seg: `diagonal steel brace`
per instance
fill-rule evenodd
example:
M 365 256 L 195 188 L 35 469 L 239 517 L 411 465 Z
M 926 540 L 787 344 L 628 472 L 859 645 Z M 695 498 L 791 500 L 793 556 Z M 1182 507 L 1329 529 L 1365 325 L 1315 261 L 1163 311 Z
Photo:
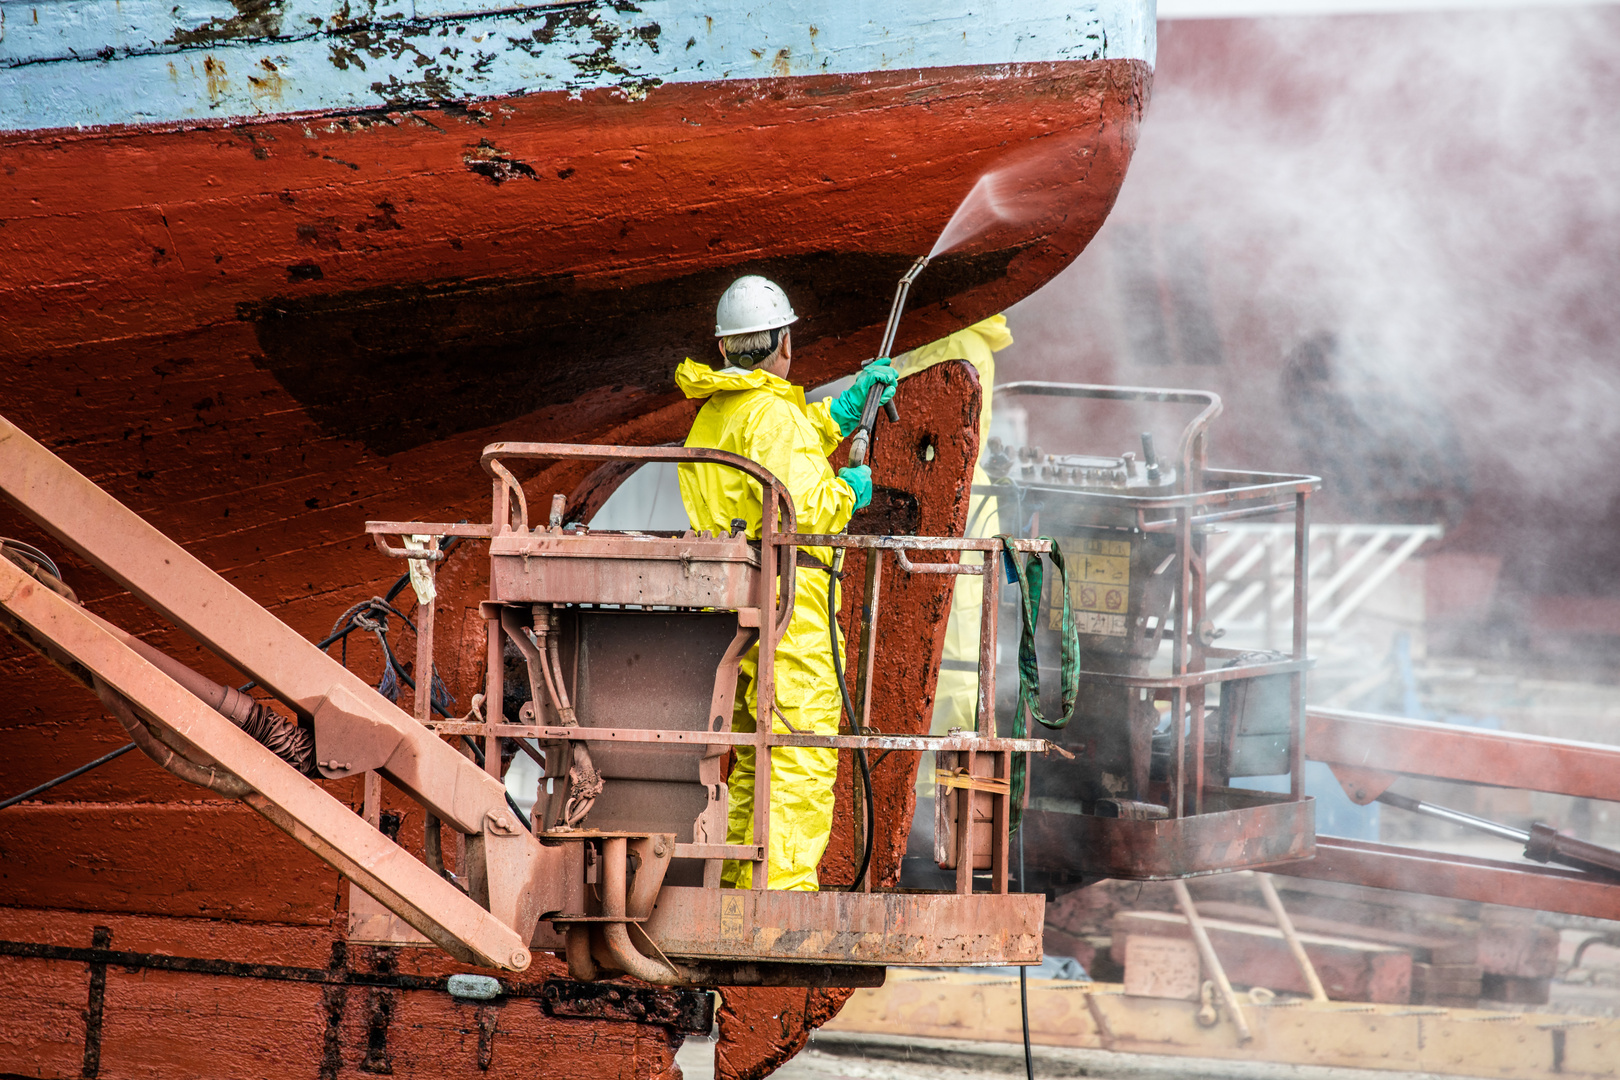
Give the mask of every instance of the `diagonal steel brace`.
M 44 588 L 10 563 L 0 559 L 0 605 L 39 637 L 52 642 L 135 703 L 143 715 L 256 789 L 246 802 L 447 951 L 472 962 L 515 970 L 526 969 L 543 886 L 558 880 L 553 853 L 512 822 L 501 784 L 311 643 L 4 418 L 0 418 L 0 491 L 42 528 L 236 667 L 247 673 L 303 718 L 316 720 L 317 758 L 351 767 L 321 769 L 324 776 L 338 778 L 373 767 L 447 823 L 478 841 L 487 880 L 477 883 L 487 911 L 118 641 L 79 607 Z

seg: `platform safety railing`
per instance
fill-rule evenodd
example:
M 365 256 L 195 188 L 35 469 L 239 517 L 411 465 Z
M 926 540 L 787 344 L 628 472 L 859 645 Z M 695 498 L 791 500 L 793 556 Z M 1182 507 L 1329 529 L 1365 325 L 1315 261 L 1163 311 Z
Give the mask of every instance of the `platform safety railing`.
M 555 496 L 549 521 L 531 526 L 524 484 L 507 462 L 586 461 L 705 463 L 739 470 L 760 485 L 761 522 L 757 614 L 739 610 L 740 621 L 775 628 L 777 633 L 759 635 L 758 717 L 776 715 L 775 650 L 791 619 L 796 593 L 795 548 L 826 547 L 866 553 L 864 596 L 857 632 L 847 638 L 845 671 L 857 676 L 851 691 L 859 715 L 848 718 L 858 734 L 825 735 L 775 732 L 773 723 L 757 723 L 755 732 L 718 731 L 513 724 L 490 716 L 433 722 L 425 714 L 425 694 L 416 714 L 441 736 L 469 735 L 484 740 L 486 769 L 499 776 L 499 739 L 663 745 L 750 746 L 755 749 L 755 820 L 751 844 L 677 844 L 675 856 L 713 860 L 736 858 L 753 863 L 752 888 L 767 888 L 770 823 L 771 747 L 804 747 L 883 751 L 950 751 L 961 755 L 966 777 L 979 776 L 977 759 L 989 755 L 995 762 L 981 788 L 994 804 L 988 889 L 995 894 L 1009 892 L 1009 812 L 1006 785 L 1012 774 L 1012 754 L 1046 752 L 1045 740 L 1000 738 L 995 727 L 996 633 L 1000 574 L 984 572 L 998 550 L 1046 554 L 1052 545 L 1045 540 L 800 534 L 790 493 L 776 476 L 747 458 L 714 449 L 499 442 L 486 448 L 481 460 L 492 481 L 492 513 L 489 525 L 412 522 L 367 522 L 378 550 L 393 558 L 418 559 L 432 575 L 434 543 L 417 552 L 388 543 L 388 537 L 452 535 L 487 539 L 544 535 L 565 544 L 621 534 L 562 524 L 563 496 Z M 886 565 L 891 560 L 901 573 L 984 576 L 976 730 L 942 736 L 869 734 L 878 619 Z M 975 798 L 959 799 L 961 821 L 956 829 L 956 893 L 974 892 L 975 841 L 972 816 Z M 490 615 L 487 636 L 489 671 L 486 701 L 499 702 L 502 630 L 498 615 Z M 431 670 L 432 625 L 429 620 L 419 636 L 419 671 Z M 674 541 L 702 536 L 688 533 L 640 533 Z M 964 550 L 984 553 L 982 565 L 959 562 Z M 856 888 L 870 890 L 870 872 Z M 926 553 L 943 561 L 913 561 Z

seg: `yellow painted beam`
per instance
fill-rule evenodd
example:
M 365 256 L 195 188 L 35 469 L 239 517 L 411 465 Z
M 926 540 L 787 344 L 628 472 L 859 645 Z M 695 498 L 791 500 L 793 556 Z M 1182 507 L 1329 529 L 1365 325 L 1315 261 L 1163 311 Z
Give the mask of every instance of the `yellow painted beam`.
M 1043 1045 L 1205 1058 L 1243 1059 L 1278 1063 L 1421 1072 L 1509 1080 L 1620 1078 L 1620 1020 L 1481 1010 L 1294 1000 L 1244 1005 L 1255 1040 L 1242 1048 L 1229 1018 L 1222 1014 L 1213 1027 L 1200 1026 L 1196 1002 L 1128 997 L 1118 984 L 1029 980 L 1031 1042 Z M 891 969 L 886 986 L 857 990 L 827 1031 L 1000 1042 L 1022 1041 L 1017 977 Z

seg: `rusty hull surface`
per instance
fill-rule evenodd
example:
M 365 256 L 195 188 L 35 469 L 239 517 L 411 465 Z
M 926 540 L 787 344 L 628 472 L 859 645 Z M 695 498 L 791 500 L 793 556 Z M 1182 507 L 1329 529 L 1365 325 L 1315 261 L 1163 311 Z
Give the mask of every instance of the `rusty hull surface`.
M 469 449 L 496 439 L 623 442 L 639 418 L 680 402 L 671 374 L 682 351 L 711 351 L 714 298 L 739 273 L 767 273 L 795 302 L 795 379 L 812 386 L 850 371 L 876 348 L 894 281 L 937 237 L 980 175 L 1017 157 L 1043 187 L 1062 191 L 1061 208 L 994 232 L 972 250 L 940 256 L 918 282 L 897 348 L 915 347 L 996 312 L 1039 288 L 1084 249 L 1112 206 L 1133 149 L 1151 72 L 1137 60 L 1096 61 L 663 86 L 632 102 L 607 91 L 531 95 L 474 106 L 444 105 L 316 120 L 280 118 L 247 124 L 0 135 L 1 352 L 22 363 L 6 373 L 7 402 L 45 399 L 70 382 L 91 399 L 14 415 L 29 430 L 81 439 L 236 423 L 268 435 L 254 458 L 200 459 L 165 437 L 114 473 L 152 472 L 147 489 L 216 494 L 254 484 L 281 463 L 272 450 L 328 438 L 349 467 L 470 432 Z M 482 170 L 488 148 L 531 171 L 496 184 Z M 375 483 L 350 486 L 371 499 Z
M 111 948 L 262 964 L 442 975 L 462 968 L 435 950 L 346 948 L 343 879 L 249 809 L 184 784 L 137 755 L 127 755 L 0 818 L 0 940 L 89 949 L 98 926 L 111 929 Z M 324 1077 L 390 1056 L 400 1073 L 412 1062 L 445 1073 L 477 1067 L 477 1009 L 432 992 L 251 981 L 192 972 L 106 969 L 97 1039 L 84 1018 L 95 972 L 87 962 L 0 954 L 17 1003 L 0 1022 L 0 1051 L 6 1071 L 79 1076 L 88 1046 L 98 1046 L 107 1076 L 118 1060 L 213 1061 L 215 1076 L 259 1076 L 266 1053 L 309 1062 Z M 296 440 L 271 452 L 282 480 L 252 488 L 202 482 L 227 466 L 208 455 L 234 447 L 251 470 L 284 416 L 269 410 L 258 425 L 179 424 L 162 430 L 173 454 L 197 446 L 201 471 L 181 490 L 152 491 L 150 479 L 121 471 L 130 454 L 119 432 L 73 444 L 61 435 L 46 442 L 311 640 L 319 640 L 348 605 L 387 590 L 401 564 L 380 557 L 361 527 L 365 518 L 486 518 L 490 490 L 481 472 L 467 468 L 479 446 L 440 471 L 439 448 L 395 459 L 387 496 L 347 494 L 391 476 L 381 464 L 370 474 L 330 439 Z M 868 530 L 948 534 L 965 526 L 971 461 L 976 457 L 979 389 L 971 367 L 946 363 L 904 382 L 899 426 L 881 422 L 873 457 L 878 498 L 860 517 Z M 0 641 L 0 684 L 6 688 L 4 791 L 23 790 L 124 743 L 125 735 L 88 693 L 6 635 Z M 670 1076 L 673 1037 L 659 1024 L 589 1019 L 508 998 L 489 1007 L 497 1018 L 491 1075 L 570 1076 L 570 1055 L 588 1044 L 603 1076 Z M 878 662 L 891 674 L 872 706 L 875 723 L 886 732 L 927 733 L 952 579 L 893 575 L 887 588 Z M 729 989 L 720 1010 L 719 1066 L 726 1077 L 760 1077 L 803 1047 L 810 1029 L 834 1015 L 848 990 Z M 450 554 L 438 573 L 439 670 L 461 708 L 481 686 L 488 560 L 471 543 Z M 72 556 L 63 569 L 86 605 L 223 683 L 240 684 L 242 677 Z M 916 754 L 895 752 L 873 771 L 881 830 L 874 853 L 875 883 L 893 883 L 912 810 Z M 850 754 L 841 761 L 834 834 L 820 873 L 829 889 L 852 877 Z M 422 811 L 384 784 L 382 809 L 408 851 L 422 856 Z M 530 492 L 572 491 L 575 506 L 606 495 L 603 478 L 575 490 L 579 478 L 551 473 L 529 485 Z M 349 648 L 349 665 L 369 680 L 382 670 L 376 645 L 357 636 Z M 687 413 L 639 427 L 648 442 L 680 437 Z M 3 532 L 60 549 L 5 506 Z M 324 780 L 326 790 L 358 810 L 361 780 Z M 524 980 L 562 977 L 563 962 L 538 954 Z M 845 612 L 858 605 L 859 557 L 846 584 Z M 72 397 L 30 400 L 29 409 L 75 408 Z M 302 484 L 318 508 L 286 508 Z M 86 408 L 83 421 L 109 422 L 106 405 Z
M 228 1080 L 262 1078 L 275 1062 L 289 1075 L 326 1079 L 388 1073 L 404 1076 L 480 1075 L 561 1080 L 581 1074 L 574 1048 L 591 1046 L 593 1077 L 677 1077 L 673 1056 L 684 1034 L 706 1029 L 711 1006 L 705 995 L 617 984 L 585 987 L 564 978 L 561 964 L 542 957 L 524 976 L 502 976 L 502 996 L 487 1002 L 457 1000 L 444 991 L 446 976 L 462 968 L 437 950 L 354 947 L 345 942 L 341 919 L 321 928 L 220 920 L 10 908 L 0 924 L 0 971 L 8 987 L 6 1017 L 0 1025 L 0 1058 L 12 1076 L 209 1076 Z
M 674 362 L 708 348 L 713 298 L 734 274 L 764 271 L 789 288 L 799 309 L 795 378 L 811 386 L 851 370 L 875 344 L 893 280 L 932 241 L 977 177 L 1017 144 L 1072 138 L 1053 178 L 1074 192 L 1065 217 L 936 263 L 919 283 L 900 347 L 922 343 L 997 311 L 1050 279 L 1086 245 L 1111 207 L 1133 149 L 1150 73 L 1139 61 L 1100 62 L 950 74 L 951 92 L 919 95 L 918 72 L 764 81 L 722 96 L 701 85 L 658 87 L 634 103 L 606 92 L 509 99 L 490 109 L 445 105 L 326 118 L 0 137 L 1 392 L 12 420 L 309 639 L 324 637 L 343 608 L 387 589 L 399 567 L 377 557 L 360 531 L 365 519 L 482 518 L 488 487 L 464 465 L 494 439 L 657 443 L 682 439 L 696 408 L 673 391 Z M 430 991 L 242 979 L 13 954 L 0 957 L 15 992 L 0 1031 L 7 1072 L 115 1075 L 123 1061 L 152 1061 L 178 1073 L 205 1059 L 213 1076 L 261 1075 L 266 1057 L 297 1061 L 323 1077 L 355 1070 L 447 1073 L 490 1065 L 490 1075 L 565 1076 L 586 1046 L 595 1075 L 671 1076 L 672 1037 L 658 1024 L 567 1017 L 523 999 L 474 1008 Z M 127 754 L 0 821 L 0 939 L 77 948 L 100 946 L 315 969 L 446 973 L 454 967 L 435 951 L 344 949 L 343 881 L 245 807 L 216 799 Z M 938 534 L 962 527 L 978 400 L 971 376 L 941 368 L 907 382 L 899 429 L 879 432 L 875 515 Z M 91 697 L 10 640 L 0 641 L 0 684 L 7 692 L 0 791 L 21 791 L 123 743 Z M 884 730 L 926 730 L 950 583 L 899 584 L 890 594 L 891 683 L 873 709 Z M 790 1055 L 844 997 L 835 991 L 737 991 L 726 996 L 719 1061 L 726 1076 L 759 1076 Z M 479 685 L 483 560 L 458 551 L 440 572 L 440 673 L 463 708 Z M 245 679 L 70 557 L 64 569 L 88 606 L 227 685 Z M 876 772 L 880 813 L 893 822 L 874 853 L 878 877 L 892 877 L 904 846 L 915 756 L 893 753 Z M 537 487 L 571 493 L 573 512 L 600 505 L 616 478 L 556 468 Z M 823 880 L 851 874 L 848 768 Z M 421 854 L 422 812 L 383 792 L 406 847 Z M 380 669 L 375 644 L 355 638 L 348 661 L 368 679 Z M 0 532 L 55 547 L 5 507 Z M 325 781 L 333 796 L 359 807 L 360 780 Z M 941 458 L 924 465 L 917 440 L 933 431 Z M 869 145 L 897 154 L 874 174 Z M 543 956 L 524 978 L 561 972 Z

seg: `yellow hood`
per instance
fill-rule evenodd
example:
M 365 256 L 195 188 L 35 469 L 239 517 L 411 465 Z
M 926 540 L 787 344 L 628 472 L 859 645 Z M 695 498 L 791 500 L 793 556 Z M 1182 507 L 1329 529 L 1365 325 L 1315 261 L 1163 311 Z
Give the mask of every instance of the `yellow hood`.
M 803 389 L 762 369 L 748 370 L 732 367 L 717 370 L 688 358 L 677 367 L 675 381 L 678 388 L 690 399 L 706 399 L 719 392 L 764 389 L 804 407 Z
M 947 360 L 963 359 L 973 364 L 980 372 L 982 381 L 988 384 L 993 380 L 986 375 L 993 373 L 992 354 L 1006 348 L 1014 342 L 1004 314 L 997 314 L 955 333 L 895 358 L 894 365 L 904 378 Z

